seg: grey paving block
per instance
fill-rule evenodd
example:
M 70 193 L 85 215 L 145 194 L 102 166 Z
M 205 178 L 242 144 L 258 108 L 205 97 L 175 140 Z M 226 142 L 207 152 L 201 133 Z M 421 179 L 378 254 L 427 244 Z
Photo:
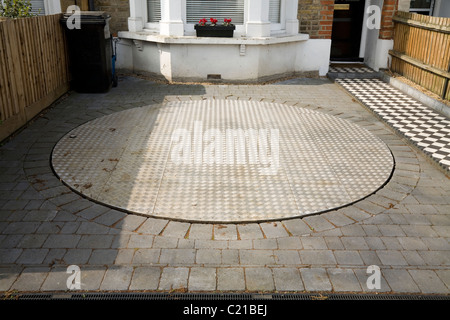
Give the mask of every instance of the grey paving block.
M 88 262 L 88 264 L 95 265 L 112 265 L 116 259 L 118 252 L 118 250 L 114 249 L 97 249 L 93 250 Z
M 263 234 L 259 225 L 257 224 L 241 224 L 237 226 L 239 235 L 239 239 L 245 240 L 246 239 L 260 239 L 264 238 Z
M 313 231 L 318 232 L 331 229 L 335 227 L 330 223 L 330 222 L 320 215 L 313 215 L 315 216 L 310 216 L 303 218 L 303 221 L 308 224 Z
M 273 274 L 275 286 L 275 290 L 280 291 L 302 291 L 305 289 L 298 270 L 297 268 L 273 268 Z
M 191 224 L 182 222 L 170 221 L 165 228 L 162 235 L 166 236 L 179 238 L 183 238 L 185 237 L 188 230 L 189 230 L 190 225 Z
M 244 268 L 217 268 L 217 290 L 226 291 L 241 291 L 245 290 L 245 283 Z
M 92 222 L 82 221 L 79 227 L 76 231 L 77 234 L 107 234 L 110 232 L 110 228 L 104 225 L 98 223 Z
M 126 231 L 133 231 L 137 229 L 139 227 L 145 222 L 147 218 L 141 216 L 133 215 L 130 214 L 126 216 L 123 219 L 118 221 L 114 226 L 115 228 Z
M 155 236 L 154 235 L 152 247 L 155 248 L 177 248 L 179 239 L 171 237 Z
M 135 255 L 135 250 L 133 249 L 118 249 L 117 251 L 117 255 L 115 258 L 114 263 L 118 265 L 129 264 L 131 264 L 133 259 L 134 253 Z
M 198 240 L 194 240 L 194 247 L 200 249 L 226 249 L 228 246 L 228 241 L 222 240 L 210 240 L 196 239 Z
M 133 272 L 133 268 L 128 266 L 113 266 L 108 268 L 105 274 L 100 286 L 100 290 L 127 290 L 130 285 Z
M 212 264 L 219 265 L 221 264 L 221 250 L 217 249 L 198 249 L 196 253 L 196 264 L 199 264 L 204 265 L 202 264 L 208 265 Z
M 67 221 L 66 223 L 65 221 L 60 231 L 60 233 L 65 234 L 69 234 L 76 233 L 81 224 L 81 222 L 77 221 Z
M 193 224 L 190 226 L 188 238 L 191 239 L 198 239 L 211 240 L 213 236 L 213 225 L 211 224 Z
M 293 237 L 289 237 L 279 238 L 276 240 L 278 244 L 278 248 L 281 249 L 302 249 L 303 247 L 299 237 L 297 237 L 291 236 Z
M 351 224 L 353 225 L 348 225 L 340 228 L 341 231 L 344 236 L 355 237 L 361 237 L 366 236 L 366 233 L 363 228 L 362 225 L 356 224 Z
M 301 250 L 300 252 L 299 250 L 300 257 L 302 264 L 315 265 L 334 265 L 336 264 L 336 260 L 331 250 Z
M 423 259 L 428 265 L 439 266 L 449 266 L 450 264 L 450 257 L 448 249 L 448 247 L 446 251 L 439 250 L 425 251 L 418 251 L 418 252 Z
M 356 221 L 360 221 L 368 218 L 372 215 L 354 206 L 348 206 L 350 207 L 343 208 L 339 210 L 341 212 L 346 216 Z
M 64 291 L 68 290 L 67 282 L 71 283 L 69 277 L 74 273 L 67 273 L 67 267 L 58 267 L 50 269 L 49 273 L 42 285 L 41 290 L 44 291 Z
M 55 217 L 58 212 L 57 210 L 46 210 L 40 209 L 42 210 L 32 210 L 27 213 L 23 218 L 22 221 L 37 221 L 41 222 L 46 221 L 50 221 Z
M 20 256 L 19 257 L 16 261 L 17 264 L 30 265 L 37 265 L 41 264 L 48 253 L 50 249 L 24 249 Z
M 253 248 L 256 249 L 277 249 L 278 247 L 278 243 L 276 239 L 255 239 L 257 240 L 253 240 Z
M 275 262 L 279 265 L 298 265 L 301 263 L 298 251 L 296 250 L 274 250 L 273 254 L 274 252 Z
M 409 250 L 411 251 L 402 251 L 402 254 L 407 262 L 410 266 L 422 266 L 426 265 L 426 263 L 422 257 L 420 256 L 418 252 L 414 250 Z
M 351 266 L 358 265 L 364 265 L 364 263 L 358 251 L 346 250 L 338 250 L 334 252 L 334 255 L 339 265 Z
M 0 291 L 8 291 L 11 287 L 11 286 L 16 280 L 22 271 L 22 267 L 14 266 L 12 267 L 0 267 Z
M 328 249 L 333 250 L 340 250 L 344 249 L 344 246 L 341 241 L 339 237 L 331 236 L 327 236 L 329 237 L 324 237 L 324 240 Z
M 160 259 L 161 251 L 160 249 L 148 249 L 143 248 L 135 250 L 135 252 L 132 261 L 133 264 L 153 264 L 157 263 Z
M 107 268 L 106 267 L 98 266 L 93 267 L 87 266 L 80 266 L 81 282 L 81 290 L 94 291 L 99 290 L 102 282 L 105 276 Z
M 379 258 L 383 265 L 388 266 L 394 266 L 407 265 L 407 263 L 400 251 L 394 250 L 377 250 L 376 252 Z
M 267 268 L 245 268 L 245 272 L 246 288 L 249 291 L 273 291 L 275 288 L 273 277 L 271 269 Z
M 137 267 L 134 271 L 129 289 L 132 290 L 154 290 L 158 289 L 159 282 L 161 275 L 161 268 L 157 267 Z
M 158 289 L 161 290 L 173 290 L 186 289 L 188 288 L 188 284 L 189 268 L 181 267 L 165 267 L 162 272 Z
M 402 246 L 405 250 L 427 250 L 428 248 L 426 244 L 419 238 L 409 237 L 398 237 L 398 240 Z
M 195 260 L 196 250 L 192 249 L 161 249 L 160 263 L 162 264 L 175 265 L 179 265 L 194 264 Z
M 190 271 L 188 282 L 188 289 L 191 291 L 211 291 L 216 290 L 216 268 L 198 267 L 193 267 Z
M 180 249 L 191 249 L 195 248 L 196 242 L 199 240 L 196 240 L 180 238 L 181 239 L 176 239 L 178 240 L 177 244 L 177 248 Z
M 20 291 L 39 291 L 43 283 L 47 277 L 50 270 L 50 268 L 46 267 L 29 267 L 24 269 L 20 275 L 16 280 L 11 286 L 11 288 Z
M 285 227 L 289 232 L 290 234 L 295 235 L 303 235 L 308 234 L 312 232 L 311 228 L 301 219 L 293 219 L 289 220 L 286 220 L 282 222 Z
M 275 263 L 275 258 L 273 250 L 240 250 L 239 252 L 241 265 L 249 265 L 247 266 L 256 265 L 274 265 Z
M 146 234 L 159 235 L 169 222 L 168 220 L 161 219 L 147 218 L 139 228 L 137 231 L 140 233 Z
M 352 269 L 332 268 L 327 269 L 328 275 L 334 290 L 334 291 L 339 292 L 357 292 L 362 291 L 359 281 L 354 273 Z
M 435 271 L 431 270 L 409 270 L 409 272 L 414 281 L 423 293 L 441 293 L 446 294 L 450 293 L 450 289 L 446 286 L 438 276 Z
M 81 237 L 80 235 L 62 234 L 51 234 L 47 239 L 43 245 L 44 248 L 75 248 Z
M 88 220 L 94 219 L 99 216 L 110 210 L 111 209 L 107 207 L 102 205 L 97 204 L 93 204 L 93 205 L 82 210 L 78 212 L 77 211 L 77 216 L 81 217 Z
M 323 213 L 325 214 L 321 215 L 334 225 L 338 227 L 339 227 L 355 223 L 355 221 L 354 220 L 349 218 L 341 212 L 339 211 L 333 211 L 328 213 Z
M 401 227 L 404 232 L 406 236 L 415 237 L 438 237 L 438 235 L 432 226 L 424 225 L 402 225 Z
M 10 264 L 14 263 L 21 254 L 23 250 L 24 249 L 0 249 L 0 264 Z
M 300 268 L 300 272 L 306 291 L 332 291 L 332 286 L 325 268 Z
M 310 250 L 319 249 L 327 249 L 327 245 L 324 239 L 320 237 L 301 237 L 300 240 L 304 249 Z
M 214 240 L 237 240 L 237 226 L 233 224 L 218 224 L 214 225 Z
M 450 289 L 450 270 L 435 270 L 436 273 L 446 286 Z
M 49 236 L 46 234 L 25 234 L 17 245 L 18 248 L 40 248 L 47 238 Z
M 369 249 L 369 247 L 366 242 L 364 237 L 343 237 L 340 239 L 346 249 L 353 250 L 365 250 Z
M 2 232 L 2 234 L 27 234 L 32 233 L 36 231 L 40 225 L 40 222 L 11 222 Z
M 81 265 L 86 264 L 90 257 L 92 252 L 92 249 L 68 249 L 63 258 L 62 259 L 65 263 L 70 264 Z
M 383 236 L 401 237 L 405 235 L 403 231 L 400 226 L 396 225 L 378 225 L 378 227 Z
M 261 223 L 260 226 L 263 231 L 266 238 L 274 238 L 285 237 L 289 235 L 281 222 L 268 222 L 266 223 Z
M 89 235 L 83 235 L 78 243 L 77 247 L 80 248 L 90 248 L 94 249 L 103 248 L 110 248 L 114 237 L 113 235 L 98 235 L 93 234 Z
M 153 235 L 149 235 L 131 234 L 128 243 L 128 248 L 151 248 L 153 245 L 154 237 Z
M 239 265 L 239 250 L 235 249 L 225 249 L 227 250 L 222 250 L 222 265 L 226 266 L 227 265 L 232 265 L 236 266 Z
M 448 250 L 448 242 L 446 239 L 440 238 L 435 238 L 423 237 L 421 238 L 420 238 L 424 243 L 430 250 Z

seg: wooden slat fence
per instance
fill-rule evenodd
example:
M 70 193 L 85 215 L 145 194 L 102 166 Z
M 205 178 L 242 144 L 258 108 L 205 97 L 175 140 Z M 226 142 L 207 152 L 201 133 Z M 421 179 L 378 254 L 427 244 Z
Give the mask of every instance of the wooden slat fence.
M 15 19 L 0 19 L 0 142 L 25 124 L 69 89 L 69 77 L 67 53 L 64 30 L 59 21 L 61 14 Z
M 440 96 L 444 99 L 450 100 L 450 86 L 448 85 L 450 77 L 450 18 L 433 17 L 417 14 L 405 12 L 398 12 L 394 18 L 395 29 L 394 34 L 394 48 L 389 52 L 392 57 L 391 70 L 401 75 Z

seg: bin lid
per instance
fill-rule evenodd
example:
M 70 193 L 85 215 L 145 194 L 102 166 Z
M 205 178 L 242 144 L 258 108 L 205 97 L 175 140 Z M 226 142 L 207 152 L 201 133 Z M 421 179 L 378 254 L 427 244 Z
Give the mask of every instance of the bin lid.
M 107 20 L 111 19 L 111 15 L 103 11 L 80 11 L 80 19 L 82 24 L 105 24 Z M 62 22 L 66 22 L 68 18 L 72 16 L 75 13 L 64 13 L 62 18 L 61 19 Z

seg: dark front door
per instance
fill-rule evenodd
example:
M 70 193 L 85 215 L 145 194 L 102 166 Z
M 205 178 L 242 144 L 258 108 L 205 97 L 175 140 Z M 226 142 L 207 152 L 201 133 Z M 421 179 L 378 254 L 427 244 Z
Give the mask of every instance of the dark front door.
M 359 60 L 359 53 L 361 41 L 361 36 L 364 13 L 364 8 L 365 0 L 346 0 L 344 1 L 336 0 L 335 5 L 332 32 L 331 57 L 331 61 L 355 61 Z

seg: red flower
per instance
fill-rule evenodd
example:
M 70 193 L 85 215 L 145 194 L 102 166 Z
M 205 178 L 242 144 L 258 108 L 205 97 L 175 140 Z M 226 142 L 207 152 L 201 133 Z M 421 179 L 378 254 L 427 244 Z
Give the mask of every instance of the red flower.
M 206 24 L 207 20 L 204 18 L 199 20 L 199 25 L 204 26 Z
M 211 24 L 214 25 L 218 22 L 218 20 L 214 18 L 210 18 Z

